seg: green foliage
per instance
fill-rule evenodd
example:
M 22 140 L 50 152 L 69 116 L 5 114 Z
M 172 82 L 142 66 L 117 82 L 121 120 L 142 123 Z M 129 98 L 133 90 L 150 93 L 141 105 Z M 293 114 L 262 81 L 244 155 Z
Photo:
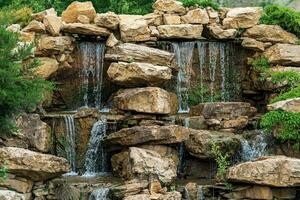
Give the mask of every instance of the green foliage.
M 256 59 L 251 62 L 251 64 L 254 68 L 254 69 L 258 71 L 265 72 L 270 68 L 270 65 L 268 59 L 264 57 L 260 57 Z
M 8 169 L 6 165 L 4 165 L 0 167 L 0 183 L 6 180 L 7 179 Z
M 199 103 L 210 102 L 216 102 L 221 101 L 221 95 L 218 93 L 212 96 L 211 96 L 210 92 L 207 87 L 205 87 L 200 84 L 197 85 L 197 86 L 189 91 L 189 105 L 192 106 L 198 105 Z
M 189 7 L 189 6 L 193 6 L 197 5 L 205 8 L 207 7 L 211 7 L 216 10 L 219 10 L 220 6 L 217 2 L 216 4 L 213 0 L 181 0 L 181 2 L 182 2 L 184 6 Z
M 3 9 L 0 10 L 0 22 L 2 22 L 2 25 L 17 24 L 21 24 L 19 25 L 24 26 L 28 24 L 32 19 L 31 15 L 32 13 L 32 9 L 28 7 L 22 7 L 24 8 L 17 9 L 13 9 L 9 8 Z
M 276 72 L 271 72 L 271 79 L 273 83 L 282 83 L 287 81 L 290 87 L 294 87 L 298 84 L 300 83 L 300 73 L 295 71 L 281 71 L 283 72 L 278 71 Z
M 276 5 L 266 5 L 264 9 L 264 13 L 261 19 L 261 23 L 263 24 L 278 25 L 280 26 L 284 29 L 300 37 L 300 13 L 293 10 L 289 8 L 283 7 Z
M 298 86 L 287 92 L 285 92 L 281 94 L 272 100 L 271 103 L 275 103 L 281 101 L 288 100 L 286 99 L 299 98 L 300 96 L 300 85 L 298 85 Z
M 33 45 L 26 44 L 20 45 L 19 42 L 19 35 L 5 30 L 5 25 L 0 24 L 0 100 L 0 130 L 1 134 L 9 134 L 15 131 L 13 120 L 16 115 L 23 111 L 33 111 L 36 105 L 42 101 L 49 91 L 53 89 L 53 85 L 50 83 L 33 75 L 31 71 L 36 66 L 37 62 L 28 60 L 28 58 L 32 55 Z M 24 64 L 26 59 L 26 66 Z
M 212 154 L 214 157 L 217 164 L 217 176 L 223 180 L 225 179 L 225 177 L 227 170 L 230 165 L 229 156 L 227 153 L 223 154 L 219 146 L 215 143 L 213 143 L 211 149 Z

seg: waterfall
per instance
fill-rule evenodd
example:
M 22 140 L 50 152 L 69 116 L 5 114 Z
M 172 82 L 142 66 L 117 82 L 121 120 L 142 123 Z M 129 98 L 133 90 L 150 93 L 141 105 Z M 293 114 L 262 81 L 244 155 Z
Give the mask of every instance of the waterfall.
M 204 191 L 203 190 L 203 186 L 199 185 L 198 187 L 197 194 L 198 200 L 205 200 Z
M 74 116 L 72 115 L 64 115 L 65 126 L 66 132 L 66 137 L 65 135 L 66 141 L 66 154 L 67 158 L 70 163 L 72 171 L 66 175 L 76 175 L 76 136 L 75 125 Z
M 177 171 L 178 175 L 179 174 L 184 172 L 184 158 L 185 154 L 184 143 L 182 143 L 184 142 L 180 143 L 178 151 L 179 157 L 179 161 Z M 185 117 L 183 123 L 185 128 L 186 127 L 188 128 L 189 126 L 190 118 L 186 117 L 186 119 Z
M 85 164 L 85 168 L 86 170 L 84 176 L 93 176 L 97 174 L 98 173 L 103 173 L 107 172 L 107 157 L 105 149 L 101 146 L 101 143 L 104 137 L 106 136 L 107 126 L 106 120 L 99 120 L 94 124 L 92 129 L 91 131 L 91 135 L 89 141 L 88 148 L 86 153 Z M 97 161 L 100 161 L 99 166 Z
M 103 78 L 103 71 L 104 59 L 105 45 L 104 43 L 86 42 L 81 42 L 79 45 L 79 49 L 81 56 L 81 60 L 82 70 L 80 75 L 83 81 L 82 88 L 83 99 L 83 103 L 85 107 L 95 107 L 100 109 L 102 105 L 101 98 L 102 98 Z
M 90 200 L 108 200 L 108 196 L 107 198 L 109 192 L 109 188 L 100 188 L 98 189 L 93 191 L 90 196 L 89 199 Z
M 179 66 L 179 71 L 177 77 L 177 89 L 176 87 L 179 104 L 179 113 L 187 113 L 189 112 L 188 99 L 188 94 L 190 85 L 191 73 L 192 61 L 194 49 L 196 42 L 181 42 L 175 43 L 176 42 L 172 43 L 172 47 L 175 54 L 177 63 Z

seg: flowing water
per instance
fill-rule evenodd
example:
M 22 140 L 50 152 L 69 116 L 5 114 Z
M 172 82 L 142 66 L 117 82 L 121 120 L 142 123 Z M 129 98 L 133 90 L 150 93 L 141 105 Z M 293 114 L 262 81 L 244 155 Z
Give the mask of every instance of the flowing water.
M 88 147 L 86 154 L 85 162 L 85 166 L 86 172 L 85 170 L 84 176 L 94 176 L 99 173 L 103 173 L 107 172 L 107 155 L 105 149 L 101 144 L 101 143 L 103 139 L 106 135 L 107 129 L 107 124 L 106 120 L 98 120 L 93 126 L 90 137 Z
M 204 191 L 203 190 L 203 186 L 199 185 L 198 187 L 197 194 L 198 200 L 205 200 Z
M 179 159 L 179 161 L 177 169 L 177 173 L 180 174 L 184 172 L 185 162 L 184 163 L 185 158 L 185 154 L 184 143 L 182 143 L 184 142 L 180 143 L 178 151 Z M 183 122 L 184 127 L 189 127 L 190 118 L 186 117 Z
M 81 91 L 82 89 L 83 101 L 83 106 L 88 107 L 95 107 L 100 109 L 102 105 L 102 99 L 103 77 L 103 69 L 104 61 L 105 45 L 104 43 L 96 42 L 81 42 L 79 45 L 79 49 L 81 57 L 81 64 L 82 70 L 80 75 L 83 81 Z
M 75 124 L 74 115 L 64 115 L 64 120 L 65 124 L 66 136 L 65 134 L 66 140 L 66 154 L 67 158 L 70 163 L 72 171 L 66 175 L 76 175 L 76 135 Z
M 108 200 L 108 196 L 107 198 L 109 192 L 109 188 L 100 188 L 92 192 L 89 198 L 89 200 Z

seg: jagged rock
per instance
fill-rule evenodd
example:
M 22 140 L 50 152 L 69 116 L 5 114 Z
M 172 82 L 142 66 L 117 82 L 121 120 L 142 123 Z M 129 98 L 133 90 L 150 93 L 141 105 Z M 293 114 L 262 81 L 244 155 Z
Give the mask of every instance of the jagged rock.
M 220 26 L 213 24 L 215 25 L 212 25 L 208 26 L 208 29 L 210 33 L 214 38 L 219 39 L 233 39 L 235 38 L 237 34 L 237 30 L 235 29 L 227 29 L 225 30 L 220 27 Z
M 223 21 L 223 25 L 225 29 L 232 28 L 236 29 L 243 28 L 249 28 L 254 26 L 258 24 L 260 17 L 261 19 L 262 12 L 262 8 L 258 7 L 245 7 L 243 8 L 234 8 L 230 9 L 226 15 L 226 17 Z
M 57 16 L 57 13 L 54 8 L 50 8 L 50 9 L 45 10 L 38 13 L 36 13 L 32 14 L 32 18 L 35 20 L 42 22 L 43 22 L 45 16 L 51 15 L 53 16 Z
M 106 42 L 106 46 L 109 47 L 113 47 L 119 43 L 118 39 L 117 39 L 113 33 L 111 33 Z
M 241 45 L 246 48 L 251 49 L 255 51 L 259 51 L 261 52 L 265 50 L 265 46 L 263 42 L 258 41 L 255 39 L 250 38 L 246 37 L 245 39 L 244 37 Z
M 158 0 L 153 4 L 153 8 L 158 11 L 169 13 L 175 13 L 184 14 L 185 12 L 185 8 L 183 6 L 182 2 L 174 0 Z
M 30 22 L 26 27 L 21 30 L 24 32 L 30 32 L 43 33 L 45 32 L 45 28 L 44 24 L 38 21 L 34 20 Z
M 264 51 L 264 56 L 268 59 L 271 64 L 285 65 L 289 66 L 300 66 L 300 53 L 299 55 L 300 49 L 300 45 L 284 44 L 276 44 Z
M 26 200 L 26 195 L 17 193 L 17 192 L 12 191 L 8 190 L 0 190 L 0 199 L 3 200 Z
M 113 187 L 110 190 L 110 192 L 114 198 L 118 199 L 122 199 L 125 197 L 127 197 L 135 195 L 141 192 L 145 189 L 148 188 L 149 182 L 148 184 L 148 180 L 132 179 L 134 180 L 127 181 L 123 184 L 119 186 Z
M 207 14 L 208 12 L 209 19 L 209 23 L 212 24 L 220 24 L 220 19 L 218 11 L 215 11 L 213 8 L 209 7 L 207 9 L 206 7 Z
M 163 16 L 163 20 L 165 25 L 179 24 L 181 23 L 181 19 L 179 15 L 173 14 L 164 14 Z
M 89 24 L 75 23 L 67 23 L 69 24 L 64 24 L 62 30 L 64 32 L 75 34 L 90 35 L 100 36 L 104 36 L 105 37 L 110 35 L 110 31 L 108 29 L 96 26 L 96 25 Z
M 62 23 L 61 18 L 58 17 L 54 15 L 46 15 L 44 18 L 43 22 L 47 31 L 53 36 L 59 36 L 60 31 L 63 24 Z
M 196 8 L 198 9 L 191 10 L 187 12 L 187 14 L 181 17 L 182 21 L 187 24 L 208 24 L 209 22 L 209 17 L 207 11 L 204 9 Z
M 139 45 L 127 43 L 126 43 L 115 46 L 114 48 L 109 48 L 106 53 L 105 55 L 105 59 L 112 61 L 134 62 L 141 62 L 150 63 L 154 65 L 168 66 L 171 67 L 175 68 L 175 55 L 172 53 L 165 51 L 157 49 Z
M 167 126 L 137 126 L 130 128 L 126 128 L 114 133 L 110 134 L 104 141 L 108 144 L 112 144 L 117 145 L 128 146 L 142 144 L 168 144 L 181 143 L 189 138 L 190 130 L 184 127 L 175 125 L 171 125 Z
M 165 114 L 170 114 L 176 112 L 178 108 L 177 96 L 175 99 L 173 94 L 166 91 L 160 88 L 154 87 L 149 87 L 145 88 L 126 89 L 119 93 L 114 99 L 117 108 L 121 110 L 128 111 L 133 111 L 142 113 Z
M 77 22 L 77 19 L 79 15 L 83 15 L 88 17 L 91 20 L 89 21 L 94 21 L 94 19 L 96 16 L 96 12 L 93 6 L 92 2 L 88 1 L 89 2 L 82 2 L 74 1 L 76 2 L 72 2 L 62 14 L 62 20 L 67 23 L 73 23 Z
M 257 25 L 251 28 L 246 30 L 243 34 L 244 37 L 249 37 L 257 40 L 263 42 L 282 43 L 288 43 L 295 44 L 298 40 L 298 38 L 293 34 L 286 31 L 279 26 L 277 25 L 269 25 L 259 24 L 261 25 Z
M 195 130 L 191 132 L 191 133 L 188 140 L 187 139 L 184 143 L 187 150 L 190 154 L 198 158 L 203 159 L 213 158 L 214 156 L 212 152 L 212 145 L 215 144 L 220 147 L 220 150 L 224 153 L 226 153 L 231 156 L 235 155 L 238 151 L 240 147 L 240 137 L 228 132 L 209 131 L 207 130 Z
M 7 165 L 10 173 L 14 174 L 19 176 L 28 178 L 34 181 L 42 181 L 50 179 L 61 175 L 69 171 L 70 167 L 66 159 L 47 154 L 43 154 L 24 149 L 20 148 L 10 147 L 2 147 L 0 150 L 0 165 Z
M 101 27 L 106 27 L 106 28 L 114 30 L 118 28 L 120 21 L 119 16 L 112 12 L 107 12 L 109 13 L 98 14 L 94 20 L 95 24 Z
M 41 63 L 35 70 L 35 74 L 45 79 L 47 79 L 52 75 L 58 70 L 58 64 L 57 60 L 52 58 L 46 57 L 40 57 L 39 59 Z
M 292 98 L 294 99 L 290 99 L 282 101 L 281 101 L 268 105 L 268 110 L 272 111 L 273 110 L 283 110 L 287 112 L 296 112 L 300 113 L 300 98 Z
M 22 32 L 19 32 L 21 41 L 25 42 L 32 43 L 35 41 L 35 33 L 33 32 L 29 33 L 25 32 L 20 31 Z
M 285 157 L 287 156 L 266 156 L 268 157 L 263 157 L 254 161 L 247 162 L 239 164 L 235 166 L 229 168 L 229 171 L 227 177 L 229 181 L 234 182 L 247 183 L 260 185 L 264 185 L 276 187 L 295 187 L 300 185 L 300 171 L 299 167 L 300 163 L 300 159 Z
M 151 13 L 144 15 L 142 18 L 146 20 L 149 26 L 158 26 L 163 24 L 163 19 L 162 15 L 154 13 Z
M 159 33 L 156 27 L 157 26 L 150 26 L 149 28 L 151 32 L 151 36 L 155 37 L 159 37 Z
M 149 86 L 160 85 L 169 80 L 172 78 L 172 71 L 169 67 L 161 66 L 154 65 L 146 63 L 137 63 L 135 62 L 131 63 L 119 62 L 117 63 L 112 63 L 109 68 L 107 72 L 108 75 L 110 79 L 114 82 L 119 85 L 128 86 Z
M 150 30 L 148 27 L 148 25 L 147 21 L 141 18 L 139 18 L 135 16 L 129 17 L 130 16 L 123 17 L 120 17 L 120 29 L 122 41 L 127 42 L 136 42 L 147 41 L 151 39 Z
M 163 39 L 176 39 L 180 38 L 187 39 L 201 39 L 202 37 L 201 35 L 203 30 L 203 26 L 201 25 L 182 24 L 178 24 L 180 25 L 162 25 L 157 27 L 158 30 L 160 35 L 159 37 Z
M 112 163 L 113 171 L 117 173 L 122 177 L 128 179 L 139 178 L 148 180 L 149 177 L 157 177 L 162 183 L 167 184 L 171 183 L 176 177 L 176 169 L 177 167 L 174 162 L 170 159 L 161 157 L 157 152 L 138 148 L 134 147 L 130 147 L 128 150 L 115 155 L 112 158 Z
M 27 193 L 31 192 L 31 190 L 33 186 L 33 182 L 29 180 L 22 178 L 16 177 L 13 175 L 9 174 L 7 179 L 5 181 L 1 181 L 0 183 L 0 187 L 2 187 L 10 189 L 20 193 Z
M 57 54 L 62 53 L 66 51 L 72 52 L 73 51 L 75 47 L 73 41 L 74 43 L 74 39 L 72 37 L 66 36 L 55 37 L 51 37 L 45 36 L 47 37 L 42 37 L 38 42 L 37 48 L 36 55 L 40 55 L 45 56 L 53 54 Z
M 90 18 L 84 15 L 79 15 L 77 18 L 77 22 L 84 24 L 89 24 L 90 22 Z

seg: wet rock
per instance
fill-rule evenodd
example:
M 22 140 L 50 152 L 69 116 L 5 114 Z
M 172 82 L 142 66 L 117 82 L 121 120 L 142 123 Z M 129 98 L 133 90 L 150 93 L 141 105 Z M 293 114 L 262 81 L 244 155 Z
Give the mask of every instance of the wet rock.
M 94 20 L 95 24 L 101 27 L 103 27 L 114 30 L 118 28 L 120 21 L 119 16 L 112 12 L 106 12 L 108 13 L 97 14 L 96 18 Z
M 209 17 L 207 11 L 204 9 L 196 8 L 198 9 L 191 10 L 187 12 L 187 14 L 181 17 L 182 21 L 187 24 L 208 24 L 209 22 Z
M 226 17 L 223 21 L 223 24 L 224 28 L 228 29 L 232 28 L 234 29 L 245 28 L 249 28 L 254 26 L 258 24 L 260 17 L 261 19 L 262 12 L 262 8 L 258 7 L 246 7 L 242 8 L 233 8 L 228 11 L 226 15 Z
M 109 68 L 107 72 L 110 79 L 114 82 L 119 85 L 128 86 L 143 86 L 147 85 L 149 86 L 160 85 L 167 81 L 169 81 L 172 77 L 172 70 L 168 67 L 154 65 L 146 63 L 137 63 L 135 62 L 131 63 L 120 62 L 116 63 L 112 63 Z
M 220 149 L 223 153 L 227 153 L 230 157 L 231 156 L 235 155 L 238 151 L 240 147 L 240 137 L 228 132 L 209 131 L 207 130 L 195 130 L 191 132 L 191 133 L 188 140 L 184 142 L 186 148 L 190 154 L 198 158 L 203 159 L 213 158 L 214 157 L 212 151 L 212 145 L 215 144 L 220 147 Z
M 300 113 L 300 98 L 292 98 L 294 99 L 290 99 L 282 101 L 281 101 L 268 105 L 268 110 L 272 111 L 273 110 L 283 110 L 287 112 L 296 112 Z
M 241 189 L 232 193 L 233 197 L 233 199 L 254 199 L 267 200 L 271 200 L 273 199 L 273 195 L 272 191 L 270 187 L 256 186 L 252 186 L 254 187 L 244 188 L 246 189 Z
M 174 0 L 158 0 L 153 4 L 153 8 L 158 11 L 169 13 L 175 13 L 184 14 L 185 12 L 185 8 L 183 6 L 182 2 Z
M 113 61 L 134 62 L 141 62 L 150 63 L 154 65 L 169 66 L 175 68 L 174 64 L 175 62 L 175 55 L 172 53 L 165 51 L 140 45 L 132 44 L 128 43 L 124 43 L 116 46 L 113 48 L 109 48 L 106 53 L 105 55 L 105 59 Z
M 47 15 L 46 17 L 45 15 L 43 22 L 47 31 L 53 36 L 59 36 L 61 28 L 62 28 L 63 24 L 61 20 L 62 19 L 54 15 Z
M 235 38 L 237 34 L 237 30 L 235 29 L 227 29 L 225 30 L 220 27 L 220 26 L 213 24 L 215 25 L 212 25 L 208 26 L 209 31 L 212 36 L 217 39 L 233 39 Z
M 26 27 L 21 30 L 25 32 L 30 32 L 43 33 L 45 32 L 45 28 L 44 24 L 38 21 L 34 20 L 30 22 Z
M 32 14 L 32 18 L 35 20 L 42 22 L 43 22 L 45 16 L 51 15 L 53 16 L 57 16 L 57 13 L 54 8 L 52 8 L 36 13 Z
M 93 6 L 92 2 L 88 1 L 89 2 L 81 2 L 75 1 L 69 5 L 65 11 L 63 11 L 62 16 L 62 20 L 67 23 L 73 23 L 77 22 L 77 19 L 79 15 L 83 15 L 88 17 L 91 20 L 89 21 L 93 21 L 96 16 L 96 12 Z
M 45 36 L 47 37 L 42 37 L 38 42 L 38 44 L 36 54 L 39 55 L 43 55 L 45 56 L 53 54 L 57 54 L 62 53 L 66 51 L 72 52 L 73 51 L 75 47 L 73 41 L 74 43 L 74 39 L 72 37 L 66 36 L 55 37 L 51 37 Z
M 69 171 L 70 167 L 66 159 L 47 154 L 43 154 L 24 149 L 20 148 L 10 147 L 4 147 L 0 149 L 0 164 L 2 165 L 6 163 L 10 173 L 14 174 L 19 176 L 28 178 L 34 181 L 42 181 L 57 177 Z
M 110 190 L 110 192 L 114 198 L 118 199 L 122 199 L 125 197 L 127 197 L 135 195 L 142 192 L 144 189 L 148 188 L 149 182 L 148 184 L 148 180 L 132 179 L 134 180 L 127 181 L 123 184 L 119 186 L 113 187 Z
M 181 19 L 179 15 L 171 14 L 164 14 L 163 16 L 163 20 L 165 25 L 179 24 L 181 23 Z
M 299 55 L 300 49 L 300 45 L 284 44 L 276 44 L 269 48 L 264 52 L 264 56 L 268 59 L 271 64 L 285 65 L 290 66 L 300 66 L 300 53 Z
M 165 158 L 169 158 L 173 160 L 176 165 L 177 166 L 179 162 L 178 152 L 177 150 L 172 148 L 168 146 L 162 145 L 142 145 L 138 147 L 141 148 L 157 152 L 158 153 L 163 157 Z
M 273 188 L 272 191 L 273 192 L 273 196 L 277 199 L 294 199 L 296 198 L 296 194 L 297 192 L 295 188 Z
M 102 36 L 106 37 L 110 35 L 110 31 L 109 31 L 105 28 L 99 27 L 95 25 L 90 24 L 74 23 L 67 23 L 69 24 L 64 24 L 62 30 L 64 32 L 75 34 L 89 35 Z
M 244 37 L 241 45 L 246 48 L 256 51 L 260 51 L 261 52 L 265 50 L 265 46 L 263 42 L 258 41 L 255 39 L 250 38 L 246 37 L 245 39 Z
M 159 37 L 163 39 L 176 39 L 180 38 L 185 39 L 201 39 L 202 37 L 201 35 L 203 30 L 203 26 L 201 25 L 182 24 L 178 24 L 180 25 L 162 25 L 157 27 L 158 30 L 160 35 Z
M 31 192 L 31 190 L 33 186 L 33 182 L 29 180 L 22 178 L 16 177 L 13 175 L 11 175 L 9 174 L 7 179 L 5 181 L 1 181 L 0 183 L 0 187 L 2 187 L 10 189 L 20 193 L 27 193 Z
M 229 171 L 227 177 L 229 181 L 235 182 L 246 183 L 279 187 L 292 187 L 300 185 L 300 173 L 299 171 L 300 159 L 285 157 L 287 156 L 266 156 L 268 157 L 263 157 L 254 161 L 247 162 L 239 164 L 235 166 L 229 168 Z
M 45 79 L 47 79 L 53 75 L 58 69 L 58 64 L 57 60 L 52 58 L 46 57 L 42 57 L 37 59 L 41 60 L 39 61 L 42 63 L 35 69 L 35 73 L 36 75 L 41 77 Z
M 138 148 L 134 147 L 130 147 L 128 150 L 115 155 L 112 158 L 112 163 L 113 171 L 117 172 L 120 176 L 125 178 L 129 180 L 130 179 L 137 178 L 146 179 L 146 180 L 150 177 L 157 177 L 162 183 L 167 184 L 171 183 L 176 177 L 176 171 L 177 167 L 174 162 L 170 159 L 161 157 L 157 152 Z
M 0 190 L 0 199 L 3 200 L 26 200 L 26 196 L 24 194 L 20 194 L 16 192 L 8 190 Z
M 117 39 L 113 33 L 111 33 L 106 42 L 106 46 L 109 47 L 113 47 L 119 43 L 118 39 Z
M 119 131 L 111 134 L 106 138 L 105 142 L 109 144 L 128 146 L 140 144 L 169 144 L 180 143 L 188 139 L 190 133 L 189 129 L 181 126 L 175 125 L 171 125 L 167 126 L 137 126 L 130 128 L 126 128 Z
M 295 44 L 298 40 L 298 38 L 293 34 L 286 31 L 279 26 L 277 25 L 268 25 L 260 24 L 262 25 L 257 25 L 251 28 L 246 30 L 243 34 L 244 37 L 249 37 L 257 40 L 258 41 L 264 42 L 281 43 L 288 43 Z
M 114 99 L 115 104 L 118 109 L 126 111 L 133 111 L 142 113 L 163 114 L 170 114 L 176 112 L 178 103 L 177 101 L 172 94 L 160 88 L 154 87 L 149 87 L 145 88 L 140 88 L 126 89 L 120 92 Z

